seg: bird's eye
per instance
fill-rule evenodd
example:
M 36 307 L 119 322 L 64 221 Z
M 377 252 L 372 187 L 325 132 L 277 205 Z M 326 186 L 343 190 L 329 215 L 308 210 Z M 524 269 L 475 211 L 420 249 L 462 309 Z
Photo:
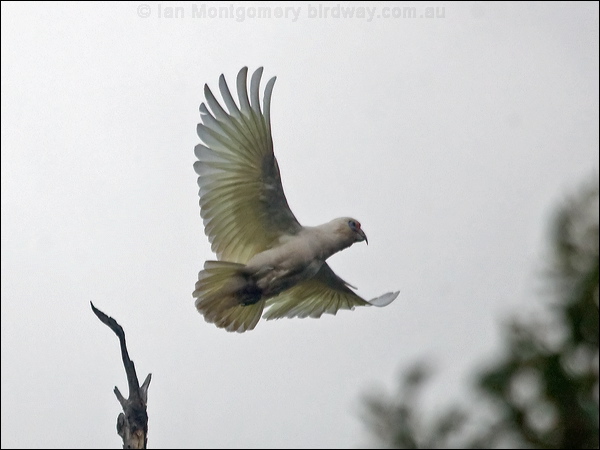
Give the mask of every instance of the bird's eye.
M 354 220 L 350 220 L 348 223 L 350 227 L 350 228 L 355 229 L 357 225 L 357 224 Z

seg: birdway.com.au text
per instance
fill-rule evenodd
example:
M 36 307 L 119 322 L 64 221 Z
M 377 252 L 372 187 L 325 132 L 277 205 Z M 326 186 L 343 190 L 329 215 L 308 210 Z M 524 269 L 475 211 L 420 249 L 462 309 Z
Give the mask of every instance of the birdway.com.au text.
M 187 18 L 205 20 L 223 19 L 241 22 L 248 20 L 263 20 L 270 19 L 287 20 L 295 22 L 302 18 L 311 19 L 332 19 L 363 20 L 369 22 L 378 19 L 438 19 L 445 18 L 445 7 L 434 6 L 387 6 L 383 7 L 371 6 L 350 6 L 338 4 L 331 6 L 326 6 L 322 4 L 307 4 L 299 6 L 239 6 L 232 4 L 225 6 L 215 6 L 204 3 L 193 3 L 186 6 L 171 6 L 160 3 L 152 5 L 143 3 L 137 5 L 137 14 L 140 18 L 177 19 L 183 19 Z

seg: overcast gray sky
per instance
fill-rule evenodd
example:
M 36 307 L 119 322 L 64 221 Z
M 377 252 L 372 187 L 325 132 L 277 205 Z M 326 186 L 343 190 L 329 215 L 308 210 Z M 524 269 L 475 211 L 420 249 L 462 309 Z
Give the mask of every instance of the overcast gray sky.
M 140 379 L 153 372 L 148 402 L 150 447 L 178 448 L 350 448 L 371 442 L 359 415 L 362 395 L 376 388 L 392 389 L 402 368 L 425 357 L 441 371 L 425 398 L 427 410 L 460 398 L 473 368 L 498 353 L 502 318 L 534 310 L 543 282 L 547 222 L 556 205 L 583 181 L 598 175 L 598 2 L 588 3 L 231 3 L 145 2 L 44 4 L 2 2 L 1 267 L 2 447 L 116 448 L 122 445 L 114 426 L 120 408 L 111 388 L 128 389 L 115 335 L 92 314 L 89 301 L 122 323 Z M 318 319 L 287 319 L 259 323 L 253 332 L 233 335 L 204 322 L 190 294 L 204 260 L 213 258 L 199 214 L 193 150 L 204 82 L 215 88 L 222 72 L 230 82 L 246 64 L 251 71 L 264 65 L 264 80 L 277 75 L 271 109 L 274 143 L 289 204 L 302 224 L 315 225 L 346 214 L 361 220 L 370 245 L 356 245 L 330 259 L 333 269 L 368 298 L 393 290 L 402 291 L 388 308 L 361 308 Z

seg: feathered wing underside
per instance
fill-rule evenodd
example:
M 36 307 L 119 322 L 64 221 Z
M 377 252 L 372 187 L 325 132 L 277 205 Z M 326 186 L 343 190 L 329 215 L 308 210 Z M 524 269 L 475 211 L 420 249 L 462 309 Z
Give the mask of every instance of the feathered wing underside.
M 219 103 L 206 84 L 204 90 L 209 110 L 203 102 L 200 107 L 202 123 L 198 124 L 197 131 L 203 143 L 196 146 L 195 154 L 198 159 L 194 166 L 198 179 L 201 212 L 207 236 L 218 259 L 244 264 L 254 255 L 272 246 L 282 235 L 295 235 L 301 227 L 289 207 L 283 191 L 277 162 L 273 152 L 270 118 L 270 102 L 275 76 L 266 85 L 261 111 L 259 86 L 262 73 L 262 67 L 255 71 L 250 81 L 250 97 L 247 90 L 247 67 L 238 72 L 236 83 L 239 106 L 235 101 L 222 74 L 219 80 L 219 87 L 227 112 Z
M 390 292 L 369 301 L 365 300 L 350 289 L 350 285 L 335 274 L 328 264 L 324 263 L 318 273 L 312 278 L 302 282 L 277 296 L 267 300 L 266 305 L 267 309 L 263 316 L 266 320 L 297 317 L 303 318 L 308 317 L 317 318 L 325 313 L 334 315 L 341 309 L 353 310 L 357 306 L 385 306 L 393 301 L 397 296 L 399 292 Z

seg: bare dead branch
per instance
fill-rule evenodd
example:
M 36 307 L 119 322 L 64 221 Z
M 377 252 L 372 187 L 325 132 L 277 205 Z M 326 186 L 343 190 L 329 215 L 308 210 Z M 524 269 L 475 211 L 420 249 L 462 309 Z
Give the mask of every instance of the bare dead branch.
M 113 318 L 108 316 L 97 308 L 90 302 L 92 310 L 101 321 L 114 331 L 120 342 L 121 354 L 127 377 L 129 389 L 129 396 L 126 400 L 117 387 L 114 388 L 114 393 L 122 407 L 124 413 L 120 413 L 117 420 L 117 431 L 123 440 L 123 448 L 130 449 L 147 449 L 148 420 L 147 411 L 147 393 L 151 379 L 151 374 L 148 375 L 141 387 L 140 387 L 133 361 L 130 359 L 126 345 L 124 329 Z

